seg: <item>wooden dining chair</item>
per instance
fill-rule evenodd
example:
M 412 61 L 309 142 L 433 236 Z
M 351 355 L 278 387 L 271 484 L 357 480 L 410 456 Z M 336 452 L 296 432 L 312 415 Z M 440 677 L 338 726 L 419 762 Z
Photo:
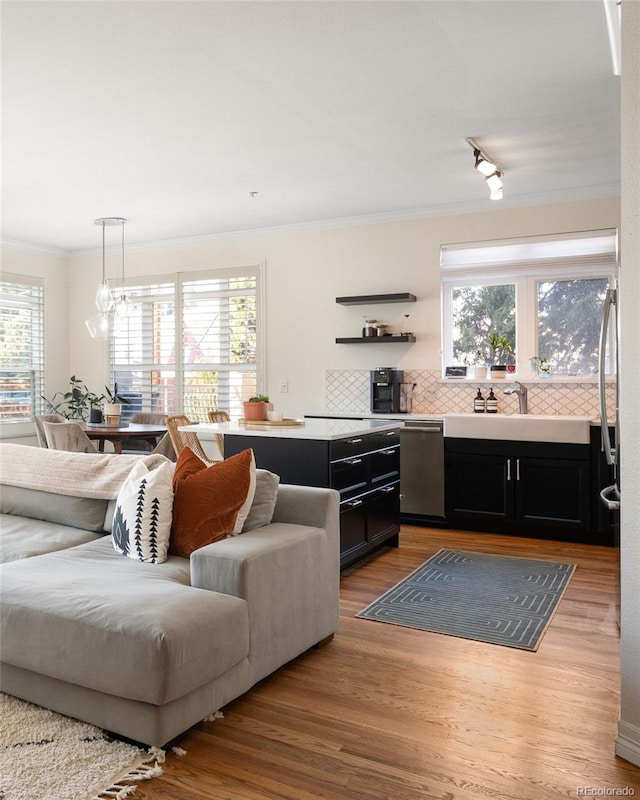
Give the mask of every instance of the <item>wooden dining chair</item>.
M 225 410 L 210 410 L 208 413 L 208 419 L 210 423 L 221 423 L 230 421 L 230 416 Z M 224 436 L 219 433 L 214 434 L 216 443 L 221 456 L 224 458 Z
M 194 431 L 180 431 L 179 427 L 192 424 L 188 416 L 184 415 L 171 415 L 165 417 L 165 423 L 177 458 L 184 447 L 190 448 L 201 460 L 207 464 L 217 463 L 218 459 L 212 459 L 206 454 L 198 437 Z
M 44 422 L 53 423 L 62 423 L 66 420 L 62 415 L 55 413 L 57 414 L 36 415 L 34 419 L 35 423 L 35 429 L 39 447 L 48 448 L 46 437 L 43 425 Z
M 72 452 L 97 453 L 97 449 L 88 437 L 80 424 L 76 422 L 66 422 L 62 423 L 46 421 L 42 423 L 47 443 L 48 449 L 60 450 Z

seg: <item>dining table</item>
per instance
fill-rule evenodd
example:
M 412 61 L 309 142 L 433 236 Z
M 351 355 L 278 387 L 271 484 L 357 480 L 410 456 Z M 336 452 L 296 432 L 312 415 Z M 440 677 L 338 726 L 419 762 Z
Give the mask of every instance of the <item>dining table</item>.
M 85 429 L 86 435 L 93 440 L 98 440 L 98 447 L 100 452 L 104 452 L 105 441 L 111 442 L 115 453 L 122 453 L 123 444 L 129 439 L 141 439 L 148 442 L 154 447 L 159 439 L 167 433 L 166 426 L 159 424 L 123 423 L 117 426 L 111 425 L 87 423 Z

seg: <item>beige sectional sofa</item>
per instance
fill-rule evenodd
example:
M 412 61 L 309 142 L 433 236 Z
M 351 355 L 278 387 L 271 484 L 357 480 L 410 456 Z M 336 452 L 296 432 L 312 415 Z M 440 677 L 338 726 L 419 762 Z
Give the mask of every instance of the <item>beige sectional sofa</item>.
M 108 534 L 117 484 L 138 458 L 162 459 L 160 456 L 59 453 L 55 456 L 61 479 L 47 479 L 47 491 L 42 491 L 32 485 L 37 473 L 52 472 L 51 451 L 6 444 L 0 445 L 0 460 L 9 466 L 0 473 L 2 491 L 0 517 L 3 561 L 0 569 L 1 638 L 0 690 L 145 744 L 161 746 L 245 692 L 257 682 L 296 656 L 331 636 L 337 628 L 339 595 L 339 522 L 337 493 L 334 490 L 281 485 L 271 523 L 193 551 L 189 559 L 171 556 L 162 564 L 148 564 L 118 555 Z M 96 495 L 92 487 L 104 485 L 104 467 L 107 464 L 110 480 L 96 493 L 104 496 L 74 496 L 66 485 L 66 475 L 73 472 L 88 490 L 79 494 Z M 23 451 L 28 451 L 29 468 L 15 470 Z

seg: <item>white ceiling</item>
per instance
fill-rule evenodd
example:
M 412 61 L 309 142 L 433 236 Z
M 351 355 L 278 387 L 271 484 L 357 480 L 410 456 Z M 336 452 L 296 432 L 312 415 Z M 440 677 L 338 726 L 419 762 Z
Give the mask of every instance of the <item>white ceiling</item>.
M 355 217 L 396 218 L 614 195 L 619 191 L 619 78 L 613 76 L 603 6 L 601 0 L 437 0 L 376 2 L 156 1 L 77 2 L 2 0 L 2 238 L 68 251 L 100 247 L 101 233 L 92 220 L 105 216 L 125 216 L 127 245 Z M 505 200 L 492 202 L 464 138 L 472 136 L 504 167 Z

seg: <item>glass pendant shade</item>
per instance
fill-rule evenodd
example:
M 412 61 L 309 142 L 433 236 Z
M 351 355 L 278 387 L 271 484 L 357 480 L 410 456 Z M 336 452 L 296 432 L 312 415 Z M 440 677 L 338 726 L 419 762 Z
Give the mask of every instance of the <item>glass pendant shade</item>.
M 108 338 L 109 332 L 109 313 L 103 312 L 85 321 L 85 324 L 92 338 L 103 339 Z
M 109 312 L 112 308 L 114 303 L 113 296 L 106 280 L 103 280 L 98 287 L 95 298 L 95 303 L 99 311 L 103 313 Z
M 131 302 L 123 291 L 115 302 L 114 307 L 115 313 L 118 317 L 123 318 L 128 316 L 130 312 L 131 308 Z

